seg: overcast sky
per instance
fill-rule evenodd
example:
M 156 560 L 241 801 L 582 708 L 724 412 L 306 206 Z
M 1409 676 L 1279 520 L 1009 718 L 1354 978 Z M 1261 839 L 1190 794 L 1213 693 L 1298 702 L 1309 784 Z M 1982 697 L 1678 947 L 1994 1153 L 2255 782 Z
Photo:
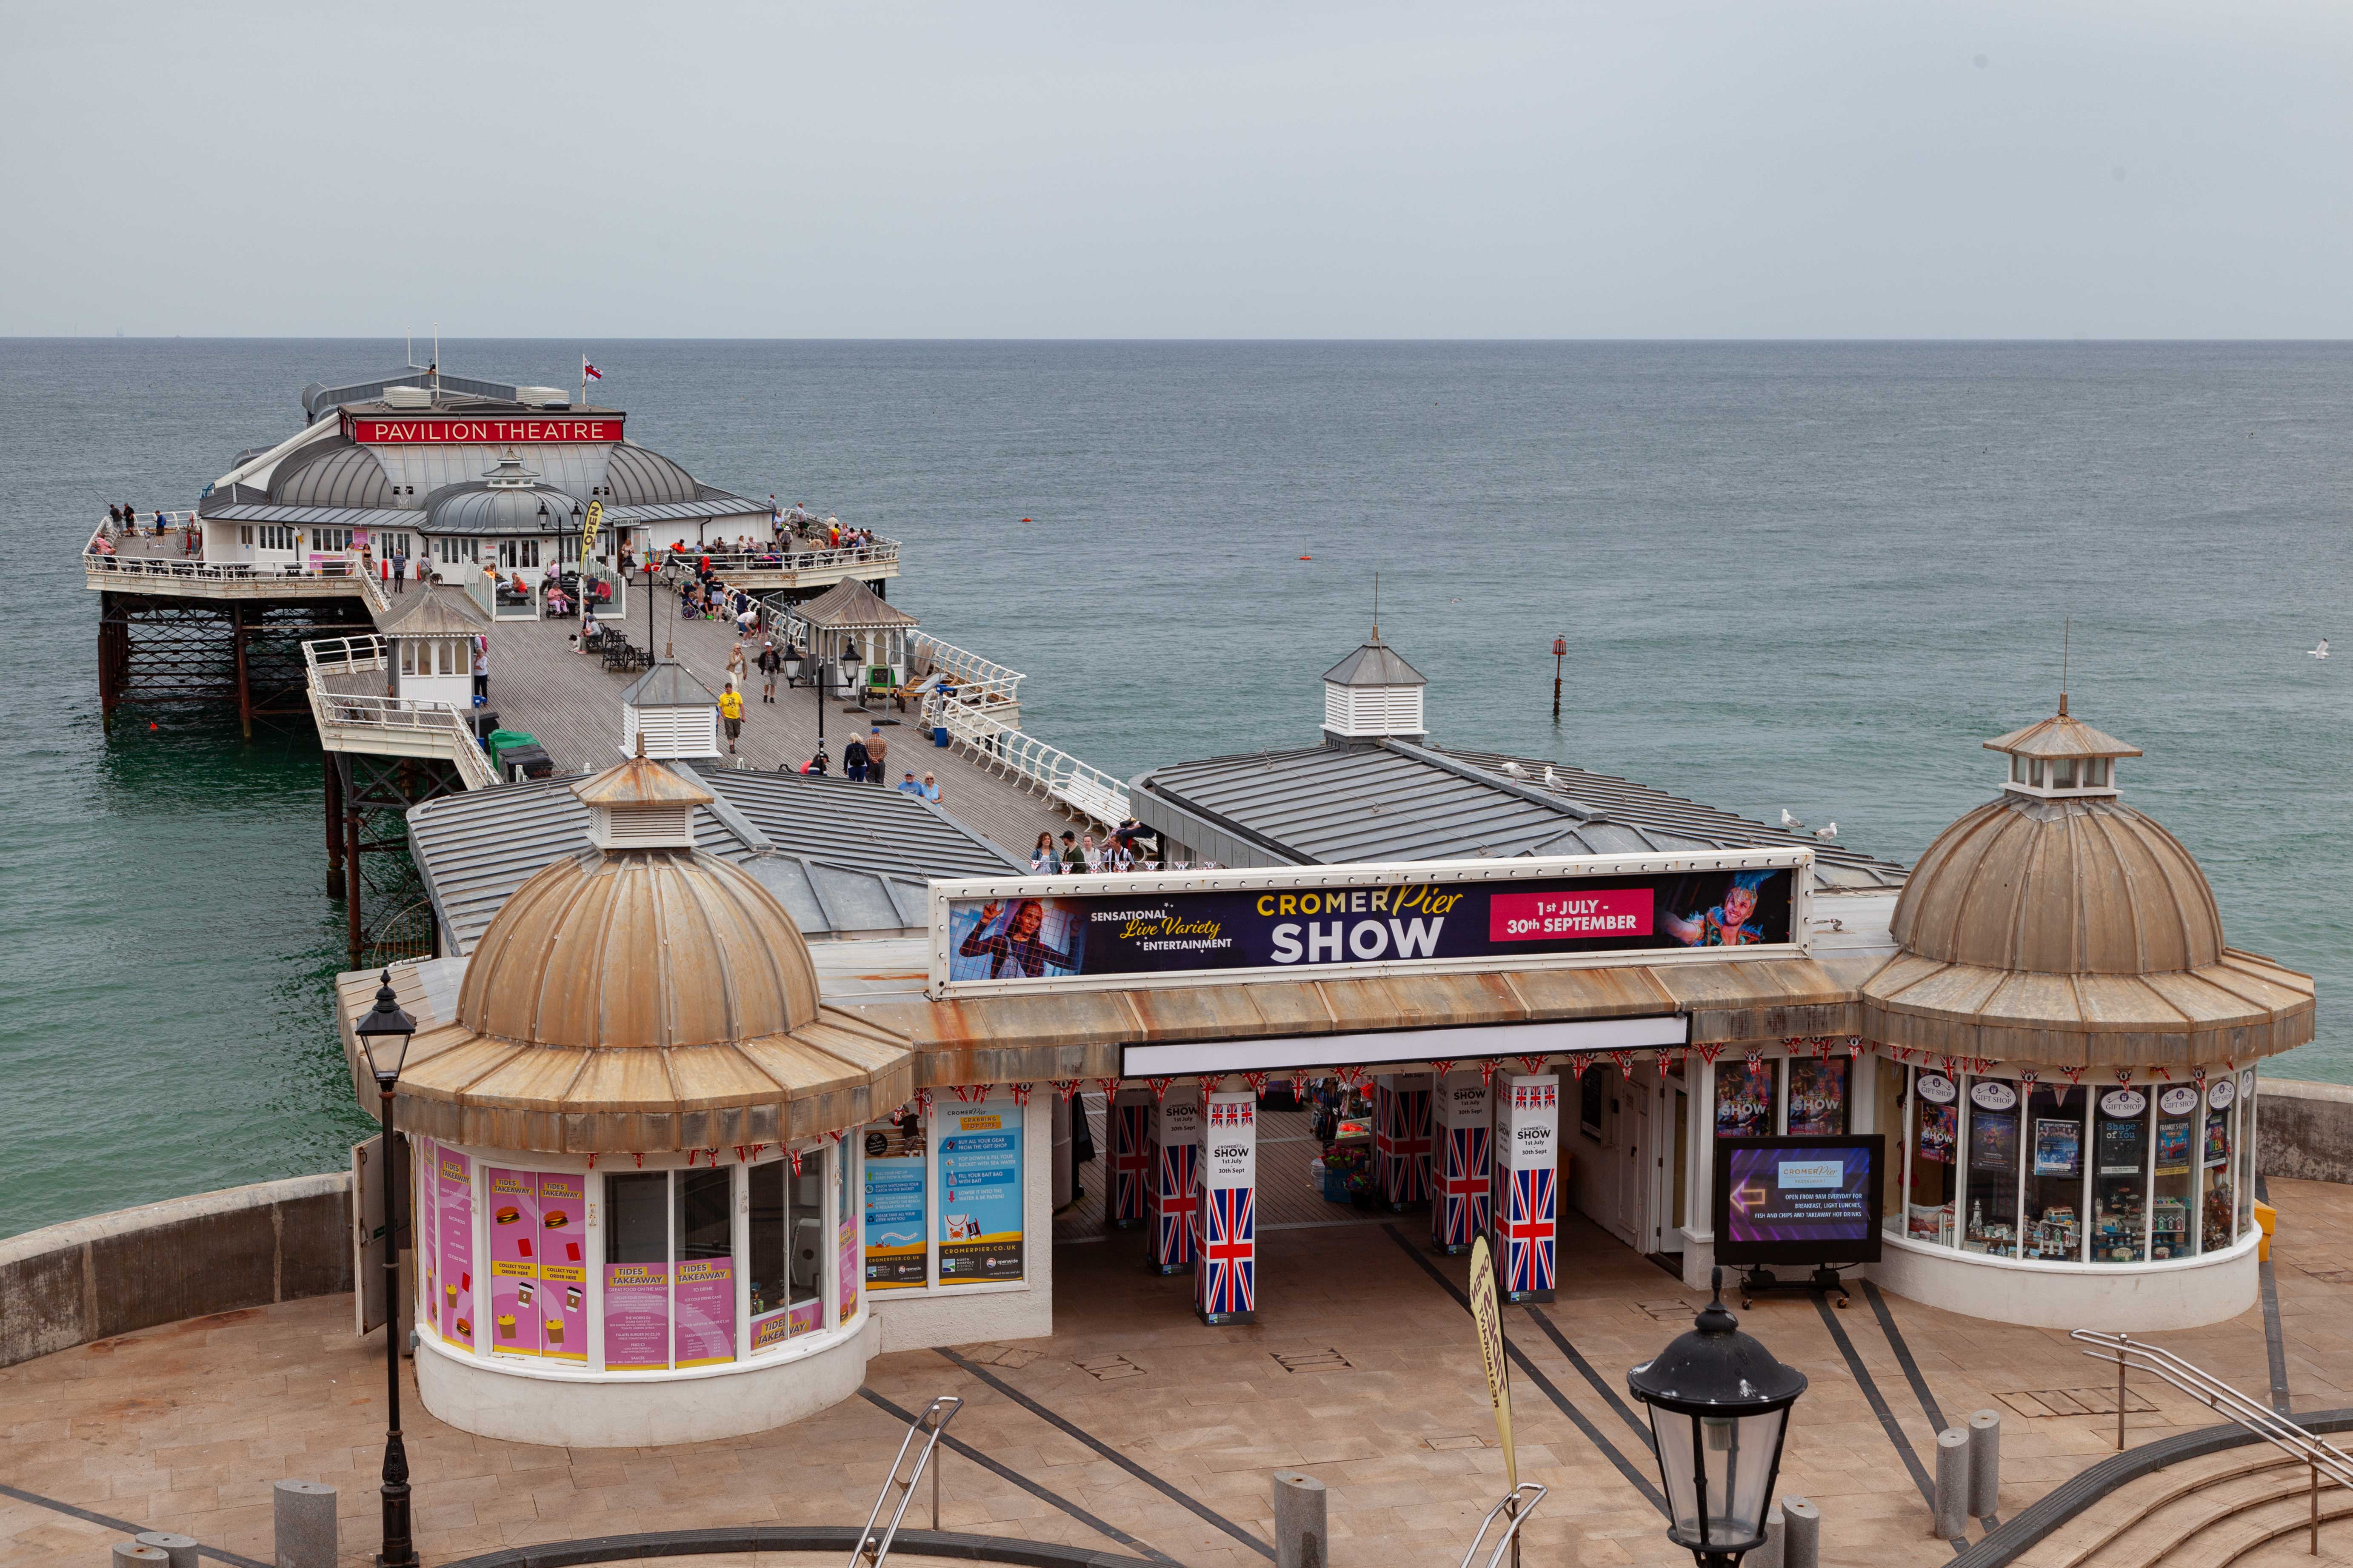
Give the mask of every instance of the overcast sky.
M 1016 337 L 2352 336 L 2353 5 L 1985 4 L 1976 0 L 1377 5 L 117 5 L 0 0 L 5 27 L 0 332 L 277 335 L 625 336 Z

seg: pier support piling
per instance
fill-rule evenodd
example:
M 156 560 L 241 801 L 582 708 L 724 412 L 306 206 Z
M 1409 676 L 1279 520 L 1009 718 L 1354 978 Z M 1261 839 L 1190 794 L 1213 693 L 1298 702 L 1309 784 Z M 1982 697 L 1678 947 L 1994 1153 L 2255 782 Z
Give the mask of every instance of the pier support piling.
M 329 752 L 322 755 L 324 767 L 325 840 L 327 857 L 326 894 L 331 899 L 344 898 L 346 881 L 341 824 L 343 813 L 343 793 L 341 773 L 336 754 Z

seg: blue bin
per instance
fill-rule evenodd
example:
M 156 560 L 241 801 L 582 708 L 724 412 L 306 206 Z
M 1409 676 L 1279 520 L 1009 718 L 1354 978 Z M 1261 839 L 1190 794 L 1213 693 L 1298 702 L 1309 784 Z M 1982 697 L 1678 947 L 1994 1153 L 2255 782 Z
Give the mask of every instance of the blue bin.
M 944 748 L 950 745 L 948 730 L 944 726 L 934 726 L 932 731 L 933 744 L 936 747 Z

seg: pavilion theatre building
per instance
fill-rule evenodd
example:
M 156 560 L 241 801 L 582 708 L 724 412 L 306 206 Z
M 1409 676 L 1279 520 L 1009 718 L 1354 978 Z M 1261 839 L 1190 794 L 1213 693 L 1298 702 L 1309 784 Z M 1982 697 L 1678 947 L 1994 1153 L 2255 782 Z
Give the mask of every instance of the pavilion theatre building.
M 1039 878 L 1008 868 L 931 881 L 921 935 L 811 942 L 759 871 L 695 847 L 730 809 L 682 766 L 638 759 L 564 788 L 587 831 L 522 878 L 459 957 L 394 971 L 396 992 L 420 1023 L 397 1093 L 412 1154 L 419 1387 L 437 1415 L 474 1433 L 576 1447 L 693 1440 L 780 1425 L 849 1394 L 877 1352 L 1050 1332 L 1053 1207 L 1068 1185 L 1057 1142 L 1077 1093 L 1105 1100 L 1106 1226 L 1169 1286 L 1167 1311 L 1238 1323 L 1261 1311 L 1259 1190 L 1305 1178 L 1257 1146 L 1266 1089 L 1334 1075 L 1368 1089 L 1379 1196 L 1442 1252 L 1489 1237 L 1509 1296 L 1547 1300 L 1574 1250 L 1628 1245 L 1703 1282 L 1715 1256 L 1716 1141 L 1775 1135 L 1860 1140 L 1881 1228 L 1869 1275 L 1897 1293 L 2002 1321 L 2147 1331 L 2220 1321 L 2257 1297 L 2252 1181 L 2258 1060 L 2309 1038 L 2310 981 L 2225 944 L 2211 891 L 2187 850 L 2118 797 L 2114 768 L 2137 752 L 2064 713 L 1988 743 L 2004 761 L 1997 793 L 1943 833 L 1910 873 L 1614 779 L 1430 745 L 1411 667 L 1377 643 L 1337 669 L 1321 746 L 1163 768 L 1134 781 L 1135 812 L 1160 833 L 1164 864 L 1135 875 Z M 346 1031 L 375 994 L 373 974 L 341 985 Z

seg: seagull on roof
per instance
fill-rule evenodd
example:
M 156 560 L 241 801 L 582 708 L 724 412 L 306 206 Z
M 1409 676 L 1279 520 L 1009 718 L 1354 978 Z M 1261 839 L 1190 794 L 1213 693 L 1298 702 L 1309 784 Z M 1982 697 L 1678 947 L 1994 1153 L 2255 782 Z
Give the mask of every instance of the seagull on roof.
M 1834 820 L 1825 826 L 1815 831 L 1814 836 L 1818 840 L 1828 842 L 1835 840 L 1838 836 L 1838 826 Z
M 2316 659 L 2327 659 L 2329 656 L 2329 644 L 2327 638 L 2322 637 L 2315 648 L 2308 651 L 2309 656 Z
M 1526 769 L 1515 761 L 1505 760 L 1501 765 L 1503 772 L 1515 779 L 1523 779 L 1528 776 Z
M 1784 807 L 1779 811 L 1780 823 L 1784 829 L 1793 833 L 1802 831 L 1806 825 Z
M 1543 784 L 1548 787 L 1557 787 L 1559 781 L 1550 764 L 1546 764 L 1543 775 Z

